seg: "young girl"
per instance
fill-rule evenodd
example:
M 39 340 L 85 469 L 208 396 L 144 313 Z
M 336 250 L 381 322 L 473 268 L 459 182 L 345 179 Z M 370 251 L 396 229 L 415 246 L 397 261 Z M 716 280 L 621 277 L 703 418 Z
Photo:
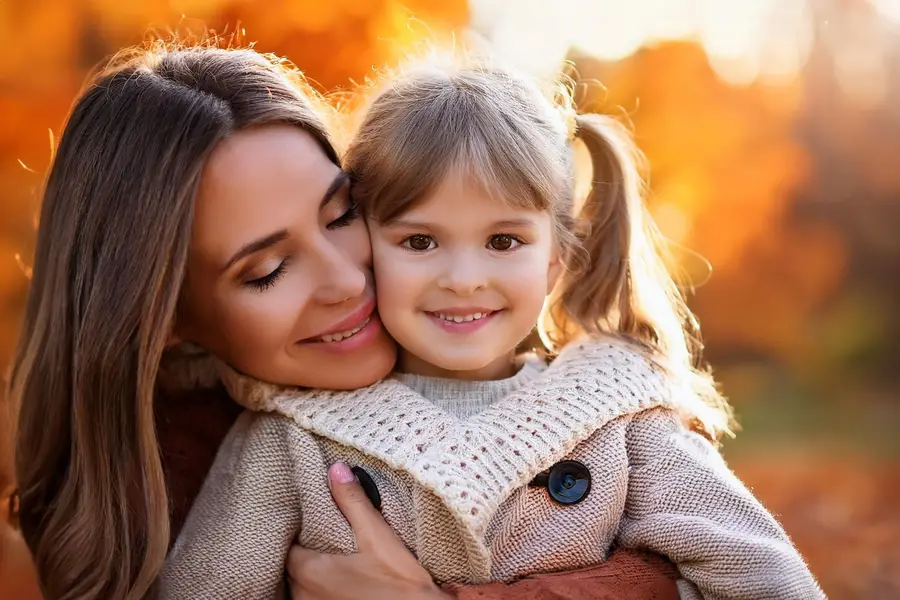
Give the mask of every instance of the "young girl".
M 222 366 L 231 395 L 249 409 L 230 432 L 164 569 L 159 590 L 168 598 L 270 598 L 277 595 L 286 551 L 295 535 L 304 547 L 324 552 L 353 553 L 353 534 L 330 503 L 326 478 L 310 477 L 338 459 L 348 464 L 395 531 L 437 581 L 479 583 L 602 563 L 614 544 L 657 550 L 679 565 L 683 598 L 822 598 L 822 592 L 781 527 L 733 475 L 710 442 L 729 426 L 729 415 L 709 376 L 694 367 L 689 314 L 652 244 L 633 144 L 616 121 L 597 115 L 575 115 L 564 88 L 545 95 L 535 83 L 510 71 L 486 66 L 443 69 L 432 67 L 399 77 L 375 99 L 346 158 L 356 197 L 371 226 L 380 319 L 402 349 L 394 378 L 354 392 L 299 390 L 266 384 Z M 576 217 L 573 140 L 580 139 L 590 151 L 594 182 Z M 517 351 L 540 319 L 544 344 L 558 356 L 549 364 Z M 323 334 L 320 344 L 352 344 L 356 329 Z

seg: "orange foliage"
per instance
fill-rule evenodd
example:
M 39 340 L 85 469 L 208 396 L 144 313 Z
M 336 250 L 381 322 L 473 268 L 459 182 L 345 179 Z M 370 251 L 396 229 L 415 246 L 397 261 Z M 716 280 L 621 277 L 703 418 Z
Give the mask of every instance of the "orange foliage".
M 735 471 L 768 509 L 777 516 L 831 600 L 886 600 L 900 597 L 900 514 L 896 509 L 896 499 L 900 489 L 900 464 L 888 461 L 827 460 L 819 456 L 786 456 L 781 454 L 766 461 L 740 462 L 734 465 Z
M 602 70 L 588 61 L 578 61 L 581 77 L 600 79 L 606 89 L 588 91 L 588 102 L 592 109 L 611 111 L 619 107 L 633 123 L 638 140 L 650 163 L 652 191 L 650 206 L 662 231 L 673 241 L 700 253 L 712 265 L 713 277 L 692 303 L 701 317 L 705 338 L 713 345 L 745 347 L 789 363 L 805 350 L 809 339 L 804 330 L 809 315 L 842 284 L 844 273 L 844 244 L 836 231 L 822 224 L 793 224 L 789 216 L 797 191 L 810 184 L 810 156 L 791 131 L 803 104 L 799 86 L 778 88 L 728 86 L 716 77 L 699 47 L 687 44 L 670 44 L 642 52 Z M 683 264 L 689 273 L 698 270 Z

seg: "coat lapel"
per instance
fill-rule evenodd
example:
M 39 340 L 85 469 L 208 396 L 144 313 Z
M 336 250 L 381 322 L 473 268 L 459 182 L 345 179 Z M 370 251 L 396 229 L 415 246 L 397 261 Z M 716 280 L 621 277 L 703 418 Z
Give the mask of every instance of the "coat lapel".
M 377 458 L 393 468 L 409 473 L 417 482 L 439 496 L 473 538 L 482 539 L 486 526 L 502 502 L 515 490 L 570 453 L 579 444 L 611 420 L 657 406 L 671 405 L 665 370 L 623 342 L 581 342 L 568 346 L 538 378 L 469 420 L 459 421 L 397 380 L 387 380 L 353 392 L 338 392 L 285 388 L 256 381 L 223 366 L 222 378 L 234 398 L 249 409 L 280 413 L 293 419 L 304 429 Z

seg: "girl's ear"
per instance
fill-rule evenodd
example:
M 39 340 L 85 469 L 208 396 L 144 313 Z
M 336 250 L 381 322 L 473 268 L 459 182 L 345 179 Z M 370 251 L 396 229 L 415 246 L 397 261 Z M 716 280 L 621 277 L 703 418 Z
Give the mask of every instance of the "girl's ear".
M 562 257 L 561 248 L 560 250 L 559 244 L 554 244 L 549 263 L 548 263 L 547 286 L 546 294 L 550 295 L 553 291 L 557 283 L 564 271 L 565 266 Z

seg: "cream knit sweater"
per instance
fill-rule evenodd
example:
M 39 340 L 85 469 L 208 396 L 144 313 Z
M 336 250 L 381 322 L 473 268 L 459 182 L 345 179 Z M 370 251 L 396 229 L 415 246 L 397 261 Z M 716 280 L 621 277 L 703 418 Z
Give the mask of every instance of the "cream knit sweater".
M 248 408 L 228 435 L 164 567 L 158 587 L 161 599 L 266 599 L 278 597 L 287 551 L 295 537 L 306 548 L 332 553 L 355 552 L 354 535 L 329 496 L 326 470 L 337 459 L 365 469 L 377 485 L 385 518 L 436 581 L 478 583 L 588 566 L 604 561 L 613 544 L 654 550 L 674 560 L 686 581 L 679 586 L 683 598 L 730 599 L 796 599 L 825 597 L 779 524 L 742 485 L 707 441 L 686 429 L 676 413 L 666 372 L 622 343 L 574 344 L 521 388 L 468 416 L 451 414 L 395 378 L 351 393 L 286 389 L 253 380 L 226 369 L 223 378 L 232 396 Z M 546 489 L 527 485 L 537 474 L 566 458 L 587 465 L 593 483 L 584 501 L 568 506 L 554 503 Z

